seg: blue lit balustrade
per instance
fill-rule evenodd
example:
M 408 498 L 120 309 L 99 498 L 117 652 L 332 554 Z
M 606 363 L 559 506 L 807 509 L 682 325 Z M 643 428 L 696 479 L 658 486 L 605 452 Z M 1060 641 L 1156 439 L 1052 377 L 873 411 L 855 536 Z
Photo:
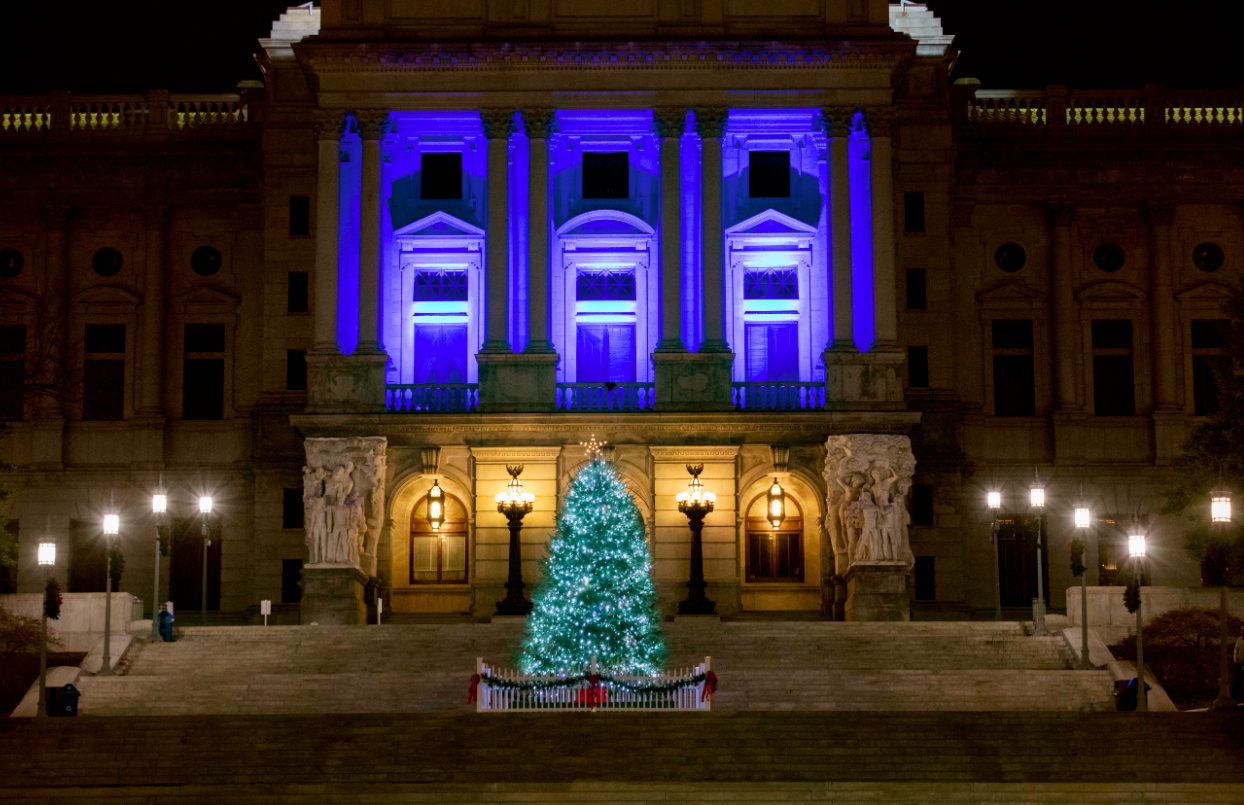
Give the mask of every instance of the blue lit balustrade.
M 655 384 L 639 382 L 577 382 L 575 383 L 557 383 L 556 390 L 557 410 L 562 411 L 606 411 L 631 412 L 651 410 L 655 397 Z
M 732 401 L 736 410 L 745 411 L 780 410 L 822 410 L 825 404 L 825 387 L 823 382 L 734 382 L 732 386 Z
M 386 388 L 386 411 L 397 413 L 409 412 L 450 413 L 472 412 L 478 410 L 479 400 L 479 384 L 457 383 L 442 383 L 438 384 L 389 384 Z

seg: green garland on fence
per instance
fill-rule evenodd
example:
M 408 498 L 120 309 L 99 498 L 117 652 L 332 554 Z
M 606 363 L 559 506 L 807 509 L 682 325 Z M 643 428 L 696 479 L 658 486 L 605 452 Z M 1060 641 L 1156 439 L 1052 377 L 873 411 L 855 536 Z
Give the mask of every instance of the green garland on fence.
M 490 675 L 481 674 L 480 681 L 494 688 L 516 690 L 527 692 L 579 687 L 584 683 L 590 682 L 588 675 L 573 676 L 551 681 L 523 682 L 496 678 Z M 689 679 L 663 684 L 637 684 L 609 676 L 599 675 L 597 686 L 608 685 L 639 693 L 671 693 L 678 690 L 697 686 L 708 678 L 706 674 L 700 674 Z

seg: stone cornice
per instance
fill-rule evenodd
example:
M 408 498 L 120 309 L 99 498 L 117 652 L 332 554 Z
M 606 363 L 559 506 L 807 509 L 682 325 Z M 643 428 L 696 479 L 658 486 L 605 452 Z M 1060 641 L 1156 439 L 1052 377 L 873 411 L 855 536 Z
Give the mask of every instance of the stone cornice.
M 673 42 L 601 42 L 590 43 L 532 42 L 521 44 L 459 43 L 356 43 L 302 42 L 293 47 L 304 69 L 314 73 L 353 72 L 495 71 L 690 70 L 852 69 L 889 70 L 905 64 L 914 56 L 914 41 L 881 41 L 856 44 L 841 41 L 779 42 L 767 41 Z

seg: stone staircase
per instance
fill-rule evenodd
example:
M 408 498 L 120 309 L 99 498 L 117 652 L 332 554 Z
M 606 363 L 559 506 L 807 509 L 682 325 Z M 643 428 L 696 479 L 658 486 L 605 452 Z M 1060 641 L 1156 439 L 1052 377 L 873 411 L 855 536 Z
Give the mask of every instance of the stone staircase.
M 1244 800 L 1244 718 L 1238 713 L 1165 714 L 1047 713 L 860 713 L 476 714 L 134 717 L 0 721 L 0 801 L 10 805 L 71 802 L 304 804 L 466 802 L 576 803 L 767 802 L 872 803 L 1123 802 L 1238 803 Z
M 709 654 L 721 682 L 713 709 L 723 711 L 774 710 L 949 710 L 962 711 L 1111 709 L 1112 677 L 1106 672 L 1070 672 L 1060 637 L 1028 638 L 1016 623 L 675 622 L 666 625 L 671 667 L 691 667 Z M 127 676 L 83 679 L 80 711 L 84 716 L 236 714 L 467 712 L 466 692 L 476 656 L 499 665 L 509 665 L 522 639 L 522 624 L 465 624 L 461 623 L 359 627 L 186 627 L 176 642 L 143 644 L 134 648 Z

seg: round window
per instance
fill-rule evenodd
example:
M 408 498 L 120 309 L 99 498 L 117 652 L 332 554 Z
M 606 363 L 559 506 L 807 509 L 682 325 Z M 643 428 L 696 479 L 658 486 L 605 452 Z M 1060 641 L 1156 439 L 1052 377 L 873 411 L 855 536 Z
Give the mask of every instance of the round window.
M 218 272 L 222 264 L 222 255 L 216 248 L 206 246 L 198 248 L 191 256 L 191 268 L 198 274 L 202 276 L 210 276 Z
M 1204 242 L 1195 247 L 1192 254 L 1193 261 L 1197 268 L 1206 272 L 1213 272 L 1222 267 L 1225 258 L 1222 249 L 1216 244 L 1209 242 Z
M 997 266 L 1002 270 L 1009 273 L 1019 271 L 1026 264 L 1026 254 L 1024 249 L 1016 243 L 1008 243 L 999 247 L 995 252 L 994 258 Z
M 20 273 L 24 266 L 24 258 L 21 252 L 15 249 L 7 248 L 0 251 L 0 277 L 9 278 L 16 276 Z
M 122 254 L 114 248 L 107 247 L 99 250 L 95 253 L 91 264 L 97 274 L 104 277 L 112 277 L 120 272 L 124 262 Z
M 1108 241 L 1098 246 L 1093 253 L 1093 259 L 1098 268 L 1107 272 L 1115 272 L 1123 266 L 1125 259 L 1125 253 L 1119 245 Z

